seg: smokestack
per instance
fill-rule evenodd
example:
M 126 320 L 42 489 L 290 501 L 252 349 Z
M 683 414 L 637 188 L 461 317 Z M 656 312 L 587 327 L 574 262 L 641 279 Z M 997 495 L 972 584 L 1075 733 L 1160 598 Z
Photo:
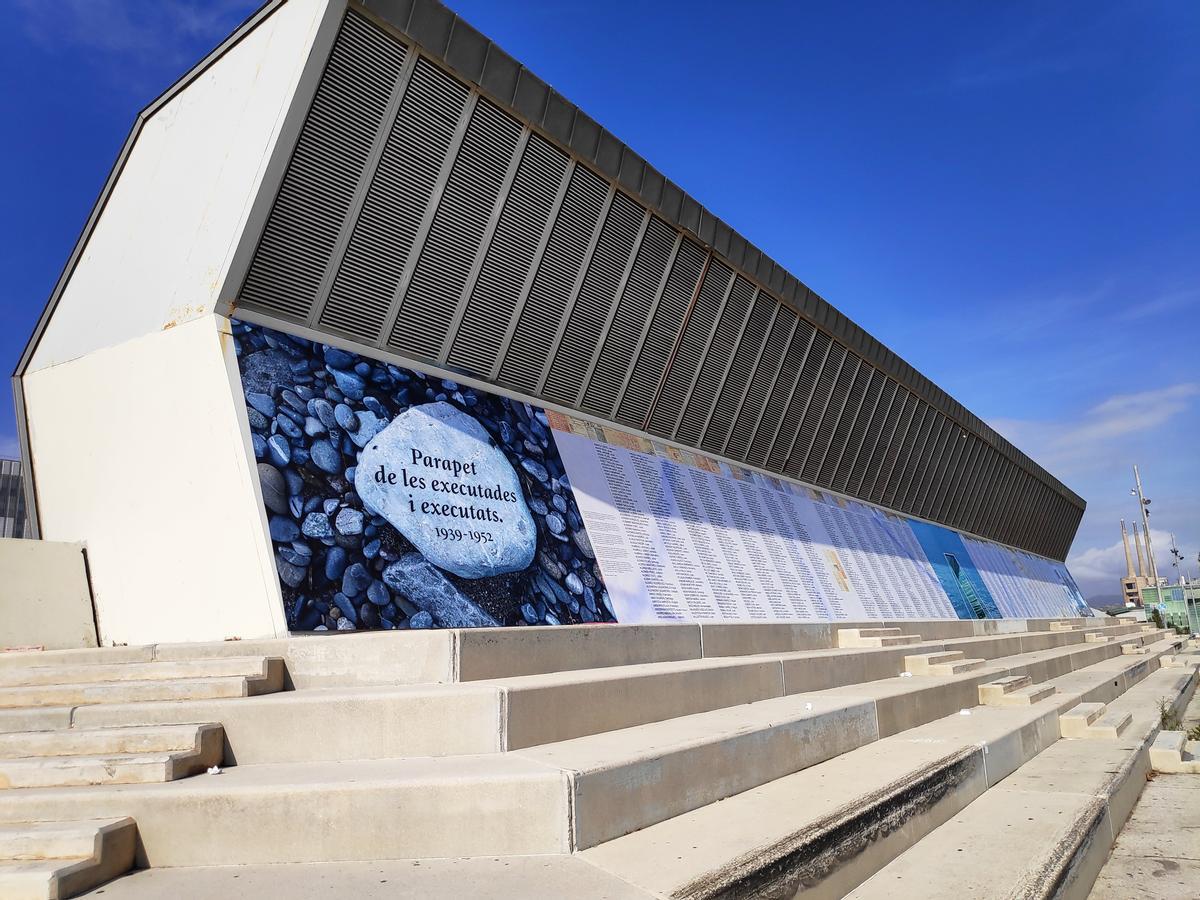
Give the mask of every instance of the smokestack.
M 1138 577 L 1145 578 L 1145 566 L 1143 556 L 1143 551 L 1140 536 L 1140 530 L 1139 526 L 1136 522 L 1134 525 L 1134 541 L 1137 555 L 1138 565 Z
M 1126 579 L 1132 579 L 1135 577 L 1131 552 L 1128 534 L 1125 522 L 1121 518 L 1121 530 L 1127 569 Z

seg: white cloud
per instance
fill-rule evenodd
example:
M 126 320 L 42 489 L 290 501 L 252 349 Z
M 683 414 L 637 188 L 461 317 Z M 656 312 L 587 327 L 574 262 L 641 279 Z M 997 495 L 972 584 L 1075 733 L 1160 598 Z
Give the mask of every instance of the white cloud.
M 121 56 L 122 68 L 138 63 L 181 65 L 194 61 L 197 53 L 209 49 L 257 6 L 254 0 L 77 0 L 48 3 L 43 0 L 17 0 L 16 5 L 23 16 L 26 33 L 34 42 L 51 51 L 83 51 L 105 56 Z
M 1058 422 L 1012 419 L 996 419 L 989 424 L 1043 466 L 1062 475 L 1071 475 L 1111 462 L 1120 440 L 1134 437 L 1144 437 L 1149 430 L 1158 429 L 1189 409 L 1200 392 L 1200 382 L 1185 382 L 1162 388 L 1113 395 L 1092 407 L 1076 418 Z

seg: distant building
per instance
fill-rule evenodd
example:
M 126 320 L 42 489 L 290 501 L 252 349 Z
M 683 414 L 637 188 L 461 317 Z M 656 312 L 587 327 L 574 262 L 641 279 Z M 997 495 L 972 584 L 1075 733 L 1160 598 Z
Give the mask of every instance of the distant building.
M 1143 605 L 1142 590 L 1153 585 L 1153 580 L 1148 573 L 1147 558 L 1143 553 L 1141 533 L 1138 524 L 1134 523 L 1133 528 L 1137 562 L 1136 573 L 1130 546 L 1129 537 L 1124 520 L 1122 518 L 1121 527 L 1126 563 L 1126 575 L 1120 579 L 1122 597 L 1126 607 L 1139 607 Z
M 0 538 L 25 538 L 28 533 L 21 464 L 20 460 L 0 459 Z

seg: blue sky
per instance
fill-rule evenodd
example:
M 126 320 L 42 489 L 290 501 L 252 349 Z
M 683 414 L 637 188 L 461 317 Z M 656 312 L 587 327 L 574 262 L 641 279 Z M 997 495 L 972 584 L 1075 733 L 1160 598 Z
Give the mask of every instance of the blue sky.
M 1133 516 L 1130 465 L 1139 461 L 1152 505 L 1160 569 L 1166 566 L 1166 533 L 1174 531 L 1195 575 L 1200 544 L 1200 59 L 1200 5 L 1191 2 L 894 4 L 547 2 L 462 0 L 453 7 L 736 228 L 1023 448 L 1090 502 L 1069 561 L 1086 595 L 1110 594 L 1122 563 L 1117 518 Z M 11 0 L 0 9 L 0 102 L 10 137 L 0 145 L 7 181 L 0 247 L 7 285 L 0 303 L 0 360 L 11 370 L 137 112 L 254 9 L 253 1 Z M 16 449 L 8 398 L 0 409 L 0 456 Z

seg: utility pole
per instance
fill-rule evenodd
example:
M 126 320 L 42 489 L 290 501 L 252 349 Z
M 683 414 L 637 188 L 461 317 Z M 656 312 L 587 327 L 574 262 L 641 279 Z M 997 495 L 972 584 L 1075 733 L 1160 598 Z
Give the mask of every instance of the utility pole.
M 1159 584 L 1155 560 L 1152 547 L 1149 523 L 1149 514 L 1148 507 L 1151 501 L 1144 498 L 1138 467 L 1134 464 L 1133 469 L 1136 487 L 1136 494 L 1142 514 L 1144 534 L 1151 578 L 1153 586 L 1157 589 Z

